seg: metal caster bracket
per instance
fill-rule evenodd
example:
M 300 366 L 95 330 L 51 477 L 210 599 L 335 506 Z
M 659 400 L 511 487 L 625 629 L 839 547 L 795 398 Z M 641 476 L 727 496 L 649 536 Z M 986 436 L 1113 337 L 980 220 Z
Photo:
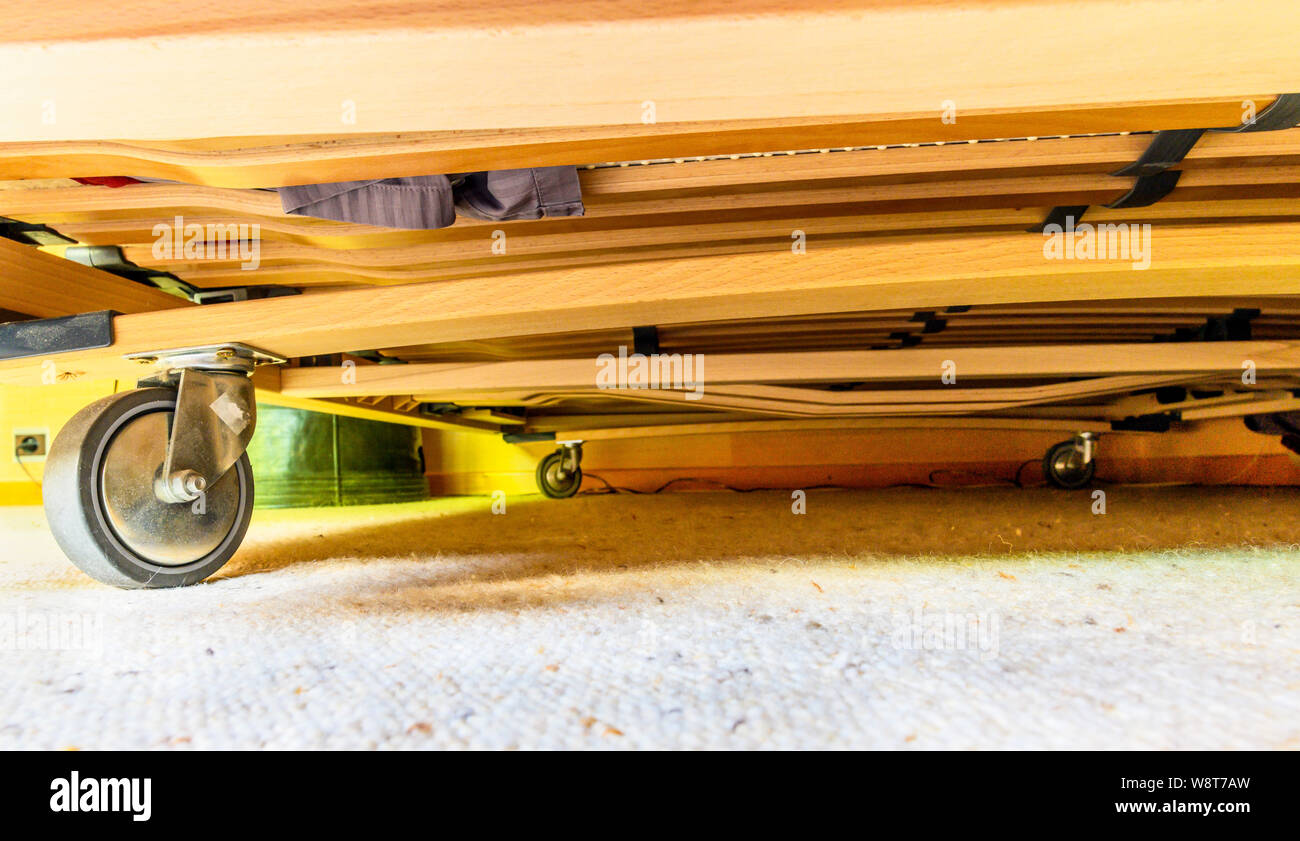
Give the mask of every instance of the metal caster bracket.
M 580 468 L 582 455 L 582 440 L 572 440 L 570 441 L 557 441 L 558 447 L 556 452 L 561 454 L 561 458 L 557 478 L 563 480 Z
M 1099 437 L 1096 432 L 1081 432 L 1075 436 L 1075 441 L 1076 445 L 1081 451 L 1083 458 L 1083 463 L 1086 465 L 1093 461 Z
M 256 404 L 251 375 L 256 365 L 284 363 L 284 359 L 246 345 L 230 344 L 133 354 L 126 358 L 154 366 L 154 373 L 138 381 L 140 386 L 164 386 L 177 388 L 177 400 L 165 459 L 154 481 L 154 495 L 162 502 L 177 503 L 193 501 L 222 477 L 245 452 L 256 426 Z

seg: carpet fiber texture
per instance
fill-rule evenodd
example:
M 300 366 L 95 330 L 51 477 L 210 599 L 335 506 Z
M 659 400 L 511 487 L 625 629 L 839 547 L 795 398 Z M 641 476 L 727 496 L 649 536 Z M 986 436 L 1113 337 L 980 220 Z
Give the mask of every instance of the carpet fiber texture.
M 486 497 L 340 510 L 258 512 L 243 550 L 218 577 L 198 587 L 165 591 L 118 591 L 93 583 L 72 567 L 54 546 L 39 509 L 0 510 L 0 747 L 65 748 L 154 747 L 682 747 L 1300 747 L 1300 491 L 1112 487 L 1102 515 L 1089 493 L 1002 489 L 808 492 L 802 515 L 786 492 L 582 496 L 565 502 L 516 497 L 497 515 Z

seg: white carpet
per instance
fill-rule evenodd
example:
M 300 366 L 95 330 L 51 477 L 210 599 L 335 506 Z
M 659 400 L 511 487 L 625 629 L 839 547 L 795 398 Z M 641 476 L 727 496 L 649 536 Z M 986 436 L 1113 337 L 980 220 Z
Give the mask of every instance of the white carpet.
M 185 590 L 129 592 L 100 587 L 71 568 L 53 545 L 38 509 L 0 510 L 0 747 L 808 747 L 1296 747 L 1300 742 L 1300 555 L 1281 543 L 1294 523 L 1273 515 L 1300 509 L 1296 492 L 1215 491 L 1192 507 L 1187 491 L 1110 491 L 1112 514 L 1093 519 L 1085 498 L 1037 491 L 810 493 L 806 516 L 790 514 L 788 494 L 689 494 L 512 501 L 507 515 L 491 516 L 487 498 L 329 512 L 258 512 L 245 549 L 224 578 Z M 69 639 L 50 630 L 72 619 L 86 635 Z M 1191 547 L 1174 551 L 1166 533 L 1174 526 Z M 1227 515 L 1244 524 L 1218 531 Z

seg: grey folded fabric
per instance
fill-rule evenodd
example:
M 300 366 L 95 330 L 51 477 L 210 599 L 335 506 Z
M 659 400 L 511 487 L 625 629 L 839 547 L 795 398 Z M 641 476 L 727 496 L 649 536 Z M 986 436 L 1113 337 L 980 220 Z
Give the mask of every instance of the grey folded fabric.
M 278 188 L 284 213 L 400 229 L 432 229 L 453 225 L 457 210 L 472 218 L 494 221 L 582 215 L 584 211 L 576 168 L 569 166 L 371 180 L 296 186 Z
M 468 217 L 490 221 L 533 219 L 551 216 L 582 216 L 584 209 L 576 168 L 572 166 L 503 170 L 467 173 L 455 191 L 457 210 Z
M 453 190 L 450 180 L 444 175 L 329 183 L 278 188 L 284 213 L 347 222 L 354 222 L 389 228 L 414 229 L 440 228 L 453 224 L 455 217 Z

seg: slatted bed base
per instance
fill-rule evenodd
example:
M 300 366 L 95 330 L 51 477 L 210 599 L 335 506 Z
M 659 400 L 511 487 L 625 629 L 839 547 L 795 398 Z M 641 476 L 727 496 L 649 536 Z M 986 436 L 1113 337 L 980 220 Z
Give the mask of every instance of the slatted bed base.
M 1062 436 L 1043 456 L 1044 475 L 1060 488 L 1081 488 L 1091 479 L 1098 436 L 1164 434 L 1232 418 L 1300 453 L 1300 66 L 1293 0 L 1227 4 L 1214 0 L 809 0 L 607 0 L 596 5 L 542 0 L 355 3 L 351 0 L 197 3 L 133 0 L 110 16 L 88 16 L 71 0 L 53 0 L 8 14 L 0 50 L 0 323 L 0 384 L 47 386 L 114 379 L 113 394 L 81 410 L 54 440 L 44 470 L 49 529 L 83 571 L 116 586 L 180 586 L 208 577 L 236 551 L 252 512 L 248 447 L 256 402 L 555 445 L 536 470 L 543 494 L 568 497 L 581 488 L 582 441 L 727 433 L 899 429 L 1028 430 Z M 454 225 L 406 231 L 310 217 L 280 187 L 464 173 L 575 166 L 582 200 L 566 195 L 559 217 L 507 220 L 461 202 Z M 448 224 L 454 214 L 441 206 L 410 224 Z
M 21 70 L 0 100 L 0 225 L 19 233 L 40 226 L 39 247 L 0 239 L 0 310 L 15 318 L 48 318 L 115 310 L 113 344 L 0 362 L 0 383 L 132 379 L 141 369 L 126 357 L 186 346 L 244 343 L 291 362 L 255 375 L 261 396 L 284 404 L 490 432 L 543 430 L 606 414 L 671 428 L 684 419 L 764 423 L 959 417 L 1049 423 L 1115 423 L 1153 413 L 1192 418 L 1291 408 L 1300 331 L 1300 140 L 1290 91 L 1299 75 L 1288 3 L 1272 0 L 1228 11 L 1210 0 L 982 0 L 964 5 L 762 0 L 738 11 L 726 2 L 602 3 L 600 20 L 567 2 L 392 4 L 363 11 L 345 0 L 294 1 L 270 15 L 247 0 L 201 9 L 137 2 L 91 27 L 56 0 L 8 22 L 0 59 Z M 269 187 L 557 164 L 578 166 L 585 215 L 407 231 L 286 214 Z M 645 348 L 705 357 L 704 389 L 600 389 L 593 370 L 600 354 Z M 1120 255 L 1050 248 L 1045 221 L 1109 227 Z M 239 249 L 159 250 L 159 226 L 237 233 Z M 1132 166 L 1179 132 L 1205 129 L 1186 150 L 1136 177 Z M 108 188 L 71 180 L 107 175 L 167 180 Z M 196 83 L 240 96 L 194 96 Z M 1017 50 L 989 49 L 1014 30 Z M 193 306 L 206 293 L 236 302 Z M 937 380 L 950 362 L 961 385 Z M 112 84 L 80 83 L 102 69 Z

